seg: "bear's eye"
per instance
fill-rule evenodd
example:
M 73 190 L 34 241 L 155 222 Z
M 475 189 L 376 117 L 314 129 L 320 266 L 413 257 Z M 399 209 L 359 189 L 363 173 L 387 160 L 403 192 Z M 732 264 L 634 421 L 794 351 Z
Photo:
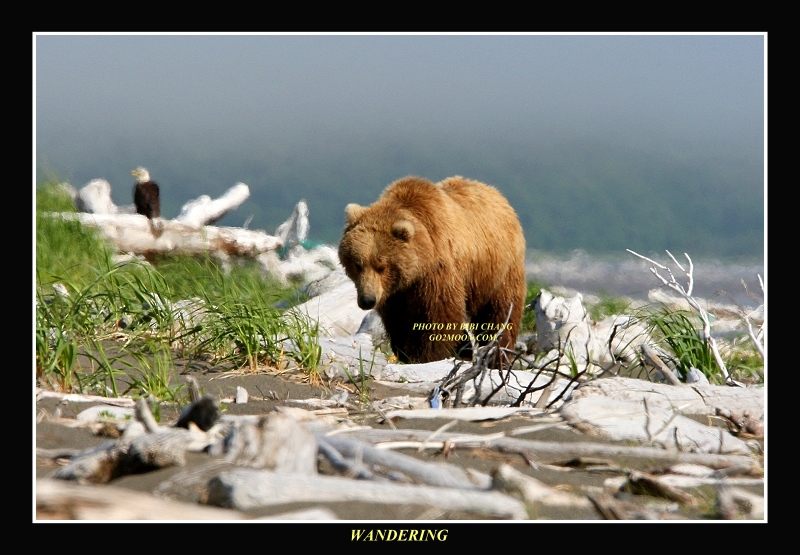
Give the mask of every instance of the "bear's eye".
M 363 270 L 363 266 L 360 264 L 356 263 L 353 265 L 356 272 L 361 273 Z
M 381 274 L 385 272 L 386 268 L 386 266 L 384 265 L 378 264 L 380 265 L 376 265 L 375 268 L 376 273 Z

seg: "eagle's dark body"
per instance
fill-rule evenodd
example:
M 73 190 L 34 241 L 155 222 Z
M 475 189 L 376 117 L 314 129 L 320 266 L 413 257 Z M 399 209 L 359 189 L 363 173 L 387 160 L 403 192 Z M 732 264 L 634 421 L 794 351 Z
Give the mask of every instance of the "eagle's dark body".
M 159 186 L 150 179 L 149 172 L 143 168 L 138 168 L 132 171 L 132 175 L 138 178 L 134 188 L 133 195 L 137 213 L 144 215 L 148 218 L 151 219 L 160 217 L 160 193 Z

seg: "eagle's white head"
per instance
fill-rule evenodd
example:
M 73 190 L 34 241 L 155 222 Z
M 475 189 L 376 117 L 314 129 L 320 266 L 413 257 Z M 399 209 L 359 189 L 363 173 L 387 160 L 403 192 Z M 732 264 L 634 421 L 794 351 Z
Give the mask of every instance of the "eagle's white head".
M 132 175 L 137 178 L 137 182 L 141 183 L 145 182 L 150 181 L 150 177 L 149 173 L 147 169 L 143 167 L 139 167 L 131 171 Z

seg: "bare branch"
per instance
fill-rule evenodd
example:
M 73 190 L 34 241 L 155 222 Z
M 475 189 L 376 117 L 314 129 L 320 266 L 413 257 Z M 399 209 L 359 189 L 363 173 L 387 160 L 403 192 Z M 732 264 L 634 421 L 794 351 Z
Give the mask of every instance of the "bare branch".
M 675 259 L 668 250 L 667 253 L 676 265 L 684 272 L 688 280 L 686 289 L 679 284 L 669 269 L 662 265 L 629 249 L 625 249 L 630 253 L 651 263 L 667 271 L 669 275 L 669 279 L 663 278 L 655 267 L 650 268 L 651 272 L 663 283 L 670 288 L 676 291 L 687 300 L 690 305 L 698 312 L 703 323 L 702 338 L 709 346 L 716 362 L 729 385 L 734 383 L 728 372 L 726 365 L 722 359 L 715 339 L 711 334 L 710 322 L 707 311 L 703 308 L 691 294 L 693 286 L 693 264 L 688 254 L 684 254 L 689 262 L 689 268 L 687 272 Z

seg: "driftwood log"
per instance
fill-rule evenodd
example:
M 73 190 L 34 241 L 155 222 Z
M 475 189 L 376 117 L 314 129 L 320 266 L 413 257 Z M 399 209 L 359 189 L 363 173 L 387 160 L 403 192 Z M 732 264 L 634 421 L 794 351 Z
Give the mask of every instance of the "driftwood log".
M 447 441 L 452 448 L 483 448 L 506 453 L 516 453 L 535 463 L 558 464 L 577 459 L 605 457 L 672 464 L 682 462 L 698 464 L 721 470 L 730 467 L 759 469 L 760 465 L 755 457 L 737 454 L 690 453 L 645 446 L 613 445 L 583 441 L 567 442 L 555 442 L 521 439 L 510 437 L 481 437 L 473 435 L 444 432 L 438 435 L 436 442 L 430 439 L 431 432 L 419 430 L 354 429 L 341 433 L 378 446 L 384 443 L 409 448 L 409 442 L 415 442 L 421 447 L 442 449 Z
M 111 199 L 111 186 L 105 179 L 94 179 L 77 192 L 70 185 L 64 184 L 79 212 L 52 214 L 53 217 L 79 221 L 88 226 L 95 228 L 121 252 L 145 255 L 176 253 L 195 254 L 209 252 L 222 256 L 229 255 L 253 257 L 278 249 L 285 244 L 283 240 L 260 231 L 229 227 L 216 227 L 212 225 L 241 205 L 250 195 L 249 187 L 243 183 L 237 183 L 222 195 L 213 200 L 207 194 L 186 203 L 178 216 L 171 220 L 156 218 L 152 221 L 136 212 L 133 206 L 117 207 Z
M 484 491 L 437 487 L 422 485 L 361 481 L 356 486 L 351 479 L 334 476 L 309 476 L 281 473 L 245 468 L 236 468 L 219 474 L 208 483 L 208 504 L 243 510 L 294 503 L 360 502 L 405 505 L 422 505 L 444 510 L 474 513 L 497 519 L 526 519 L 528 515 L 524 504 L 513 497 L 497 491 Z
M 765 396 L 763 387 L 750 387 L 746 388 L 697 384 L 676 386 L 629 378 L 616 377 L 612 379 L 601 379 L 584 382 L 572 392 L 572 398 L 598 397 L 645 402 L 651 407 L 675 409 L 683 414 L 694 415 L 715 415 L 718 409 L 724 409 L 736 413 L 750 412 L 751 418 L 763 421 Z
M 113 243 L 117 251 L 144 255 L 173 253 L 196 254 L 210 252 L 226 255 L 255 257 L 260 254 L 280 248 L 283 244 L 278 238 L 259 231 L 228 227 L 204 226 L 199 227 L 172 220 L 157 219 L 153 225 L 146 217 L 136 214 L 108 214 L 62 213 L 55 216 L 70 220 L 76 220 L 90 227 L 98 229 L 102 236 Z
M 595 436 L 659 446 L 669 450 L 679 450 L 683 452 L 736 454 L 752 453 L 750 446 L 744 441 L 730 434 L 727 429 L 702 424 L 669 408 L 653 407 L 649 406 L 646 401 L 630 401 L 599 397 L 595 398 L 585 397 L 568 402 L 560 410 L 561 416 L 576 428 L 589 436 Z
M 407 479 L 414 482 L 440 487 L 467 489 L 488 489 L 491 485 L 490 477 L 478 472 L 469 472 L 462 468 L 453 464 L 438 462 L 425 462 L 411 456 L 384 450 L 378 449 L 371 445 L 354 439 L 333 435 L 329 436 L 318 434 L 316 440 L 335 450 L 345 458 L 362 461 L 364 465 L 390 470 L 395 479 Z
M 237 511 L 165 499 L 160 499 L 150 495 L 112 486 L 102 486 L 78 485 L 59 480 L 44 479 L 36 481 L 36 520 L 239 520 L 251 518 L 245 514 Z

